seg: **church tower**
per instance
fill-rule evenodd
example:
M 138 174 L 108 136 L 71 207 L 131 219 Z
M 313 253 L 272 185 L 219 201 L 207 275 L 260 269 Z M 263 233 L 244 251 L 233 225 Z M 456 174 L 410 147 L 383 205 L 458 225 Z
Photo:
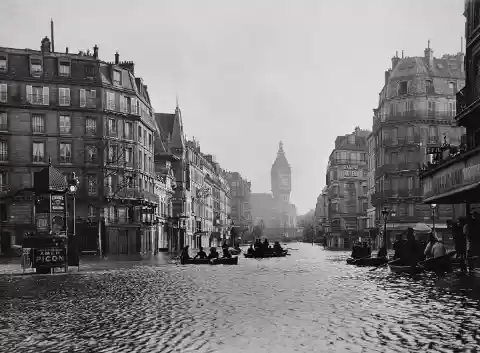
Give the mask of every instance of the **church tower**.
M 283 148 L 283 144 L 280 140 L 276 159 L 273 164 L 271 170 L 271 183 L 272 193 L 275 200 L 284 203 L 290 203 L 291 181 L 291 168 L 286 158 L 285 153 Z

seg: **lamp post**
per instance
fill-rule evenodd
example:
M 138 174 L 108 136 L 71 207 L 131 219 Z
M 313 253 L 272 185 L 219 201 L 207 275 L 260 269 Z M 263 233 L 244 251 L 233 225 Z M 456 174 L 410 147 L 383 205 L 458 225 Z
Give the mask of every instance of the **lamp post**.
M 432 228 L 434 235 L 435 233 L 435 218 L 436 214 L 437 204 L 431 204 L 432 216 Z
M 67 243 L 69 243 L 69 247 L 72 251 L 69 251 L 69 255 L 66 259 L 70 259 L 69 265 L 75 266 L 79 266 L 78 243 L 76 237 L 76 194 L 79 184 L 79 180 L 75 172 L 71 172 L 67 181 L 68 185 L 68 192 L 72 197 L 72 227 L 71 240 Z M 70 246 L 72 245 L 75 249 L 71 249 Z
M 384 220 L 384 239 L 383 246 L 386 251 L 387 249 L 387 220 L 390 213 L 390 212 L 387 208 L 385 206 L 381 212 Z

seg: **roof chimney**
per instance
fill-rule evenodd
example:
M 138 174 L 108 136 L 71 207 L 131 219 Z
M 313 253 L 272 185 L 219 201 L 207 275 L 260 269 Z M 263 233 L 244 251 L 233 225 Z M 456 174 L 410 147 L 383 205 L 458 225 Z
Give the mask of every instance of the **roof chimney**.
M 428 67 L 432 68 L 433 66 L 433 51 L 430 47 L 430 40 L 428 40 L 428 47 L 425 49 L 424 54 L 425 60 L 427 63 Z
M 119 63 L 119 55 L 118 50 L 115 54 L 115 64 L 118 65 Z
M 385 85 L 389 84 L 388 83 L 388 82 L 390 75 L 391 71 L 390 70 L 386 70 L 385 73 Z
M 41 42 L 41 49 L 42 53 L 52 52 L 51 51 L 51 43 L 48 37 L 44 37 Z
M 392 57 L 392 70 L 394 70 L 396 66 L 397 66 L 400 61 L 400 58 L 398 56 L 398 51 L 396 51 L 396 53 L 394 57 Z
M 54 52 L 54 26 L 53 19 L 51 19 L 51 51 Z
M 99 49 L 97 45 L 96 44 L 93 48 L 93 57 L 96 59 L 98 59 L 98 51 Z

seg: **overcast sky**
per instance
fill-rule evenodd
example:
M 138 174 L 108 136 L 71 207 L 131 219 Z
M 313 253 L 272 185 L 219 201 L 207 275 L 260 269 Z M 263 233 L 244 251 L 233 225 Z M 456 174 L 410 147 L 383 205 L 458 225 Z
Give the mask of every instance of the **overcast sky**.
M 253 1 L 213 0 L 162 0 L 110 1 L 0 0 L 0 46 L 38 49 L 43 36 L 50 35 L 50 17 L 55 21 L 55 50 L 62 51 L 68 46 L 71 52 L 90 49 L 97 43 L 101 60 L 113 61 L 115 51 L 119 50 L 120 60 L 130 60 L 136 62 L 136 74 L 144 77 L 156 112 L 173 112 L 177 92 L 188 138 L 194 136 L 200 141 L 202 151 L 213 154 L 225 169 L 238 171 L 251 180 L 254 192 L 270 192 L 270 168 L 276 156 L 279 140 L 283 140 L 286 154 L 293 170 L 291 199 L 301 214 L 315 207 L 316 198 L 325 184 L 325 170 L 335 137 L 351 132 L 356 125 L 370 129 L 372 124 L 372 109 L 378 104 L 378 95 L 384 80 L 384 72 L 391 64 L 392 54 L 403 49 L 406 56 L 421 56 L 429 38 L 435 55 L 459 52 L 461 39 L 464 34 L 463 0 L 291 0 L 257 0 Z

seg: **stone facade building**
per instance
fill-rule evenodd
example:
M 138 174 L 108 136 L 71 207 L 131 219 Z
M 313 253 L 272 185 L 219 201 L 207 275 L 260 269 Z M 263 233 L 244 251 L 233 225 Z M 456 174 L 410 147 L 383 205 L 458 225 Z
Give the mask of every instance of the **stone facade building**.
M 35 224 L 31 197 L 20 191 L 32 187 L 32 173 L 46 166 L 50 162 L 64 173 L 75 172 L 80 179 L 76 211 L 77 234 L 80 250 L 96 251 L 102 244 L 102 252 L 108 254 L 135 254 L 141 251 L 142 239 L 150 238 L 154 228 L 152 221 L 152 211 L 156 205 L 154 191 L 155 177 L 153 163 L 153 138 L 156 128 L 147 87 L 140 78 L 135 76 L 134 62 L 121 62 L 116 52 L 114 62 L 106 62 L 99 59 L 99 49 L 96 45 L 91 53 L 54 52 L 52 42 L 46 37 L 41 41 L 40 50 L 5 48 L 0 48 L 0 215 L 2 252 L 14 244 L 21 244 L 23 236 Z
M 327 169 L 326 178 L 328 201 L 328 216 L 329 232 L 327 238 L 327 247 L 334 249 L 350 248 L 353 240 L 361 237 L 366 226 L 366 214 L 368 206 L 367 197 L 367 137 L 371 132 L 357 127 L 353 133 L 337 137 L 335 141 L 335 149 L 331 152 Z
M 226 172 L 225 177 L 229 185 L 231 192 L 231 218 L 234 225 L 240 238 L 243 239 L 243 234 L 251 230 L 252 226 L 252 221 L 250 205 L 251 189 L 251 182 L 243 178 L 239 172 Z
M 418 169 L 421 164 L 427 162 L 427 154 L 439 148 L 445 143 L 460 144 L 464 128 L 455 126 L 456 105 L 455 94 L 464 87 L 464 55 L 460 53 L 453 55 L 444 55 L 440 58 L 435 57 L 429 43 L 422 57 L 392 57 L 392 67 L 385 72 L 385 83 L 379 95 L 379 105 L 374 111 L 372 139 L 374 140 L 375 168 L 375 190 L 370 200 L 376 211 L 376 220 L 382 220 L 381 211 L 386 207 L 390 212 L 388 228 L 400 231 L 419 222 L 432 226 L 432 212 L 429 206 L 422 203 L 423 194 L 418 175 Z M 446 220 L 452 217 L 452 205 L 441 205 L 436 211 L 436 230 L 447 230 Z M 396 232 L 390 232 L 392 242 Z

